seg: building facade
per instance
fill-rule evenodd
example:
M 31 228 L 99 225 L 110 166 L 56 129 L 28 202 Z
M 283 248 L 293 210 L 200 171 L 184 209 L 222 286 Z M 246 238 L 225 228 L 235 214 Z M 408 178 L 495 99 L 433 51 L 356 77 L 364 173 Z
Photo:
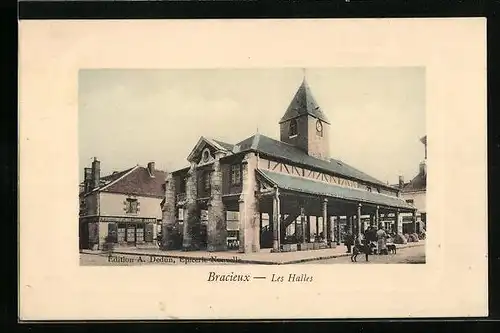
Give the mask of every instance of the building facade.
M 155 169 L 155 162 L 148 163 L 147 167 L 136 166 L 123 171 L 116 172 L 101 178 L 100 171 L 100 161 L 94 159 L 91 168 L 85 168 L 84 180 L 80 187 L 80 208 L 79 225 L 80 249 L 87 249 L 102 250 L 106 241 L 114 243 L 116 247 L 157 247 L 157 226 L 162 218 L 161 204 L 163 204 L 166 173 Z
M 165 201 L 163 208 L 163 247 L 167 249 L 174 248 L 172 239 L 177 234 L 182 234 L 182 249 L 195 250 L 205 248 L 209 251 L 225 251 L 228 247 L 228 232 L 237 228 L 236 236 L 239 252 L 256 252 L 264 248 L 271 248 L 273 252 L 311 249 L 333 246 L 339 243 L 342 224 L 358 235 L 371 223 L 379 223 L 382 215 L 394 214 L 395 224 L 401 223 L 401 213 L 410 213 L 414 218 L 416 209 L 401 198 L 399 189 L 382 182 L 338 160 L 331 158 L 329 154 L 329 133 L 331 124 L 315 100 L 305 79 L 304 79 L 279 123 L 280 129 L 280 140 L 276 140 L 258 133 L 235 144 L 209 138 L 201 137 L 187 158 L 190 166 L 173 172 L 167 177 Z M 238 219 L 229 229 L 228 212 L 237 213 Z M 205 225 L 201 221 L 201 212 L 206 212 L 207 217 Z M 181 224 L 179 217 L 181 213 L 183 218 Z
M 399 183 L 398 185 L 401 191 L 402 198 L 409 204 L 416 208 L 417 212 L 416 215 L 417 221 L 414 227 L 412 223 L 411 216 L 403 215 L 402 231 L 404 234 L 415 232 L 419 233 L 426 230 L 427 217 L 426 206 L 426 190 L 427 168 L 427 136 L 423 136 L 420 140 L 425 146 L 424 160 L 419 165 L 419 170 L 417 175 L 409 182 L 404 183 L 404 178 L 400 175 Z

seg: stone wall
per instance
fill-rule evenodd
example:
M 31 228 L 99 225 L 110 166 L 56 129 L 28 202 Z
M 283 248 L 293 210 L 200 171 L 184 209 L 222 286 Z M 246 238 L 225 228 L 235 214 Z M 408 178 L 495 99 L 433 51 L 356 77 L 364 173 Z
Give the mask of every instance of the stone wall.
M 317 158 L 324 159 L 329 159 L 329 129 L 330 125 L 322 121 L 323 131 L 323 136 L 317 135 L 316 125 L 317 119 L 308 115 L 308 154 Z
M 257 184 L 255 176 L 255 171 L 257 164 L 257 156 L 253 153 L 248 153 L 243 161 L 242 171 L 243 185 L 239 201 L 240 231 L 240 243 L 239 252 L 245 253 L 256 252 L 260 251 L 260 217 L 258 203 L 254 193 L 257 189 Z
M 162 249 L 171 249 L 174 235 L 180 231 L 177 230 L 178 224 L 176 217 L 176 208 L 175 199 L 176 193 L 177 179 L 170 174 L 169 173 L 166 180 L 165 203 L 163 207 L 162 215 Z
M 222 251 L 227 250 L 227 229 L 224 209 L 224 205 L 222 199 L 222 171 L 219 159 L 221 157 L 217 156 L 214 162 L 211 177 L 211 199 L 208 204 L 207 245 L 208 251 Z
M 297 121 L 297 135 L 293 137 L 289 137 L 289 129 L 291 120 L 284 122 L 280 124 L 280 141 L 288 143 L 293 145 L 307 152 L 308 150 L 308 133 L 309 129 L 307 117 L 302 116 L 302 117 L 295 118 Z
M 196 164 L 193 162 L 189 171 L 186 186 L 186 208 L 183 225 L 183 250 L 198 250 L 200 247 L 199 236 L 201 225 L 200 214 L 200 210 L 197 203 L 197 175 Z

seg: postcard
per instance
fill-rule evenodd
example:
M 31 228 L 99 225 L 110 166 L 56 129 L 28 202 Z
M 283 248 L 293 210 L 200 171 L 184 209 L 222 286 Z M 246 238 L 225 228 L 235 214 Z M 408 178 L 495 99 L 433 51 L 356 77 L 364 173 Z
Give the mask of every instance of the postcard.
M 486 100 L 485 19 L 460 19 L 238 20 L 20 21 L 20 107 L 19 111 L 20 173 L 20 320 L 162 319 L 224 319 L 381 318 L 487 316 Z

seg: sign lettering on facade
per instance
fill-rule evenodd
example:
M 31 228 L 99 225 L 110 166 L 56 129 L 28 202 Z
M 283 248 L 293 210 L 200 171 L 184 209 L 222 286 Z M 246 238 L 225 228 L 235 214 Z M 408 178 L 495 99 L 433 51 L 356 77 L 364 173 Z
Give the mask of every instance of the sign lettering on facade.
M 307 178 L 314 180 L 341 186 L 355 188 L 360 188 L 359 183 L 355 181 L 342 178 L 324 173 L 290 165 L 283 163 L 268 160 L 261 158 L 259 162 L 259 168 L 281 173 Z

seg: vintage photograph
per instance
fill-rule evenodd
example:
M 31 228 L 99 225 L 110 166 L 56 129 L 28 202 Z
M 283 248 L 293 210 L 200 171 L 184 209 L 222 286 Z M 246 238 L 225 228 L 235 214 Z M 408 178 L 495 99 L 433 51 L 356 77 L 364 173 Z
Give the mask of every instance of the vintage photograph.
M 425 264 L 427 219 L 426 212 L 427 146 L 425 118 L 425 67 L 334 67 L 326 68 L 206 69 L 80 69 L 78 77 L 79 203 L 78 221 L 80 265 L 172 265 L 189 263 L 200 264 Z

